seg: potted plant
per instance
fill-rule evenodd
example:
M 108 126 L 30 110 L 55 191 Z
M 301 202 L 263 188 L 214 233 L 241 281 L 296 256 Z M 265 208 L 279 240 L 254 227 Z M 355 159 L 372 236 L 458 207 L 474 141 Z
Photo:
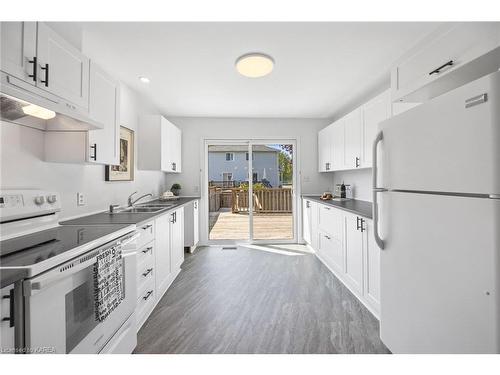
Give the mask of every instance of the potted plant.
M 175 196 L 179 196 L 181 188 L 181 185 L 177 183 L 175 183 L 171 186 L 171 190 L 172 192 Z

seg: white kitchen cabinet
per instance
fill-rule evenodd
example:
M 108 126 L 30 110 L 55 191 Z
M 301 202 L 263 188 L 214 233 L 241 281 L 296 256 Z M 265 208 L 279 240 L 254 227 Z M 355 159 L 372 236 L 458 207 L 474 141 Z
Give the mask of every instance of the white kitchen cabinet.
M 156 295 L 161 296 L 169 287 L 171 280 L 172 259 L 171 246 L 171 223 L 174 217 L 174 213 L 172 211 L 171 213 L 163 215 L 155 219 L 156 234 L 155 235 L 155 271 Z
M 171 221 L 171 251 L 172 255 L 171 270 L 172 274 L 176 274 L 176 271 L 178 271 L 184 261 L 184 209 L 180 208 L 174 212 L 174 218 L 172 223 Z
M 4 353 L 10 353 L 7 351 L 15 349 L 14 323 L 13 308 L 14 288 L 14 284 L 0 289 L 0 348 L 6 351 Z
M 0 22 L 0 70 L 24 81 L 34 86 L 37 80 L 34 74 L 36 59 L 36 22 Z
M 380 250 L 376 244 L 373 232 L 373 220 L 366 220 L 363 224 L 364 228 L 363 237 L 363 252 L 365 260 L 364 295 L 367 302 L 377 314 L 380 310 Z
M 433 83 L 450 74 L 479 57 L 500 46 L 500 24 L 493 22 L 465 22 L 461 23 L 449 23 L 442 26 L 437 29 L 401 58 L 394 66 L 391 71 L 391 78 L 392 100 L 397 101 L 421 102 L 452 88 L 440 83 L 435 85 Z M 469 76 L 470 81 L 490 72 L 490 64 L 480 63 L 474 70 L 477 77 Z M 496 61 L 496 69 L 498 69 L 498 61 Z M 460 79 L 454 79 L 457 83 Z M 470 75 L 469 71 L 466 75 Z
M 379 123 L 390 118 L 391 116 L 391 105 L 390 90 L 387 90 L 382 93 L 365 104 L 361 108 L 362 112 L 361 131 L 361 157 L 360 166 L 364 168 L 372 168 L 372 148 L 373 142 L 377 133 Z
M 345 136 L 344 147 L 344 169 L 354 169 L 360 167 L 361 143 L 361 109 L 357 108 L 344 117 Z
M 315 235 L 318 240 L 308 242 L 316 253 L 318 257 L 336 276 L 340 281 L 344 283 L 365 306 L 378 318 L 380 310 L 380 251 L 373 237 L 373 221 L 323 203 L 315 202 L 317 209 L 317 221 L 310 224 L 309 213 L 305 207 L 303 211 L 303 224 L 311 229 L 304 229 L 304 233 L 309 230 L 313 239 Z M 303 198 L 304 205 L 308 198 Z
M 88 161 L 101 164 L 116 165 L 120 164 L 119 155 L 120 127 L 119 117 L 120 111 L 120 83 L 98 67 L 95 63 L 91 63 L 90 68 L 90 89 L 89 114 L 92 119 L 99 123 L 103 124 L 103 128 L 98 130 L 93 130 L 88 132 Z
M 196 200 L 189 204 L 184 207 L 184 246 L 188 248 L 191 252 L 195 249 L 199 242 L 199 200 Z
M 363 272 L 364 268 L 363 259 L 363 234 L 360 229 L 361 225 L 361 220 L 364 220 L 356 215 L 348 214 L 344 215 L 345 225 L 345 279 L 352 289 L 360 295 L 363 293 Z
M 303 199 L 302 203 L 303 221 L 303 235 L 304 241 L 314 249 L 318 247 L 318 207 L 319 205 L 315 202 L 311 200 L 307 199 Z
M 155 280 L 156 284 L 156 295 L 160 298 L 166 291 L 178 273 L 181 265 L 184 260 L 184 240 L 183 233 L 184 229 L 183 212 L 182 207 L 174 211 L 161 216 L 155 220 L 155 226 L 156 230 L 155 237 L 155 242 L 156 260 L 155 264 L 156 276 Z
M 333 141 L 332 136 L 333 128 L 333 124 L 332 124 L 318 132 L 318 172 L 327 172 L 333 170 L 333 162 L 332 158 L 333 154 L 333 147 L 332 143 Z
M 141 117 L 138 135 L 138 169 L 147 170 L 159 170 L 172 173 L 181 173 L 182 134 L 181 130 L 161 115 L 147 115 Z
M 69 105 L 75 105 L 81 108 L 88 108 L 89 102 L 89 59 L 75 47 L 70 44 L 43 22 L 39 22 L 37 34 L 37 51 L 38 77 L 37 86 L 71 102 Z
M 119 165 L 119 157 L 120 125 L 119 121 L 120 111 L 120 86 L 118 82 L 92 62 L 90 72 L 90 88 L 89 117 L 103 126 L 102 129 L 83 131 L 53 131 L 45 133 L 45 161 L 51 162 L 74 163 L 89 163 L 111 165 Z
M 332 152 L 333 166 L 332 170 L 340 170 L 344 168 L 345 152 L 345 123 L 343 118 L 333 124 L 332 129 L 332 137 L 331 135 L 332 143 Z

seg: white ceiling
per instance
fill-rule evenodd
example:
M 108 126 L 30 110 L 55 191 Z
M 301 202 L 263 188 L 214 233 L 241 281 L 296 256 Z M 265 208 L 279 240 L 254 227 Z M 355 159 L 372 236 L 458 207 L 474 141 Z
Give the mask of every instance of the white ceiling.
M 389 71 L 393 62 L 418 41 L 437 27 L 436 23 L 190 23 L 120 23 L 83 23 L 83 49 L 108 71 L 148 98 L 167 116 L 320 118 L 331 117 L 349 109 L 369 93 L 389 86 Z M 261 52 L 271 55 L 275 61 L 275 68 L 269 76 L 253 79 L 240 76 L 234 68 L 235 60 L 241 55 L 250 52 Z M 138 81 L 139 76 L 150 77 L 151 83 L 146 85 Z

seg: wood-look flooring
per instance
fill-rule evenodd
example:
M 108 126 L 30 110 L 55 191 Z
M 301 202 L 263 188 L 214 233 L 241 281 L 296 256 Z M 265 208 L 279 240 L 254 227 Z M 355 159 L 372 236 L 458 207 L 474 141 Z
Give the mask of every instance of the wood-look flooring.
M 134 353 L 389 353 L 379 338 L 379 325 L 377 320 L 319 260 L 302 246 L 273 246 L 239 247 L 235 250 L 224 250 L 220 247 L 208 247 L 202 248 L 186 258 L 181 272 L 138 333 L 138 344 Z

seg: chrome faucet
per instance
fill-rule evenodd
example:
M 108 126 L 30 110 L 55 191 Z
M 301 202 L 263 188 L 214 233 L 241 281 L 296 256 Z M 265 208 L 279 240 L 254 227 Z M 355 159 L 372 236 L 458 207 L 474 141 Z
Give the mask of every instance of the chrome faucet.
M 145 194 L 141 196 L 134 200 L 132 198 L 137 192 L 137 191 L 133 193 L 128 197 L 128 206 L 131 207 L 138 201 L 141 199 L 146 197 L 149 196 L 153 197 L 154 196 L 150 193 Z

